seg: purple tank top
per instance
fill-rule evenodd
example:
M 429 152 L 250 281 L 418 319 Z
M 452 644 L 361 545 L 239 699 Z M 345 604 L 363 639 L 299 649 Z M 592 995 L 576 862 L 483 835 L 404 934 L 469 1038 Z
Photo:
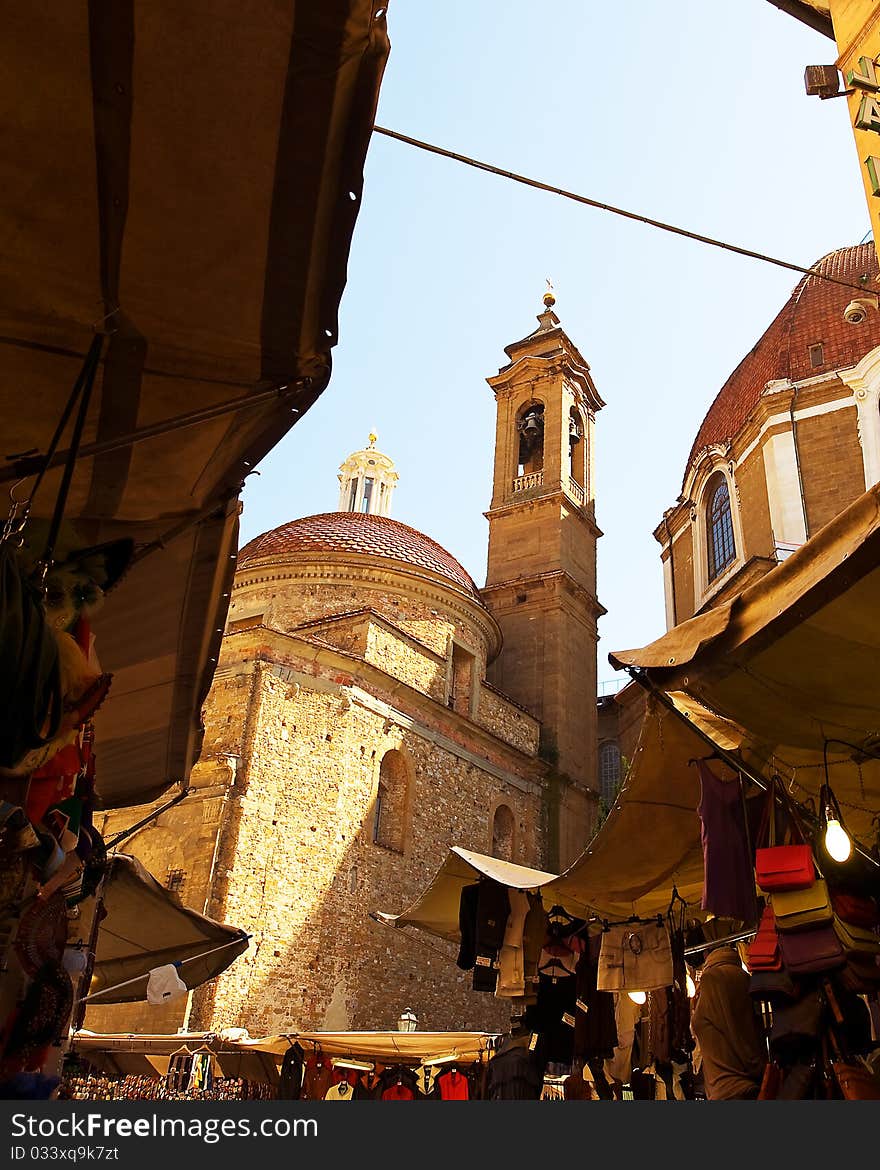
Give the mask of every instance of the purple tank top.
M 701 906 L 719 917 L 730 917 L 748 923 L 756 922 L 757 906 L 754 871 L 746 831 L 739 779 L 723 782 L 704 761 L 698 760 L 695 764 L 700 776 L 701 796 L 697 809 L 701 822 L 701 837 L 704 860 L 704 878 Z

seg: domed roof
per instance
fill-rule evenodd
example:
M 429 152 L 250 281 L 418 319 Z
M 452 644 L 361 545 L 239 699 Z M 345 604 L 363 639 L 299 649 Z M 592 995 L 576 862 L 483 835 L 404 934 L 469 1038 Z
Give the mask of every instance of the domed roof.
M 239 551 L 237 568 L 241 570 L 266 559 L 286 557 L 300 553 L 353 553 L 385 558 L 430 571 L 443 577 L 482 604 L 477 587 L 472 578 L 453 556 L 428 536 L 409 526 L 385 516 L 352 512 L 333 512 L 304 517 L 282 525 L 251 540 Z
M 880 343 L 880 313 L 869 313 L 864 323 L 856 328 L 843 320 L 845 305 L 859 296 L 859 290 L 811 275 L 802 277 L 786 304 L 757 343 L 730 376 L 715 398 L 700 427 L 688 457 L 688 469 L 697 454 L 705 447 L 732 439 L 753 412 L 767 383 L 779 379 L 796 381 L 854 365 L 870 350 Z M 876 290 L 877 256 L 873 242 L 832 251 L 812 266 L 817 271 L 853 286 L 864 285 L 866 295 Z M 822 364 L 812 366 L 810 347 L 822 343 Z

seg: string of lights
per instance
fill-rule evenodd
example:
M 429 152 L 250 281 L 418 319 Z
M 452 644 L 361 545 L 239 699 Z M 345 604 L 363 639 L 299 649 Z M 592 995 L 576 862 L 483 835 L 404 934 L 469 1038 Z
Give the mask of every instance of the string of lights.
M 624 209 L 572 191 L 532 178 L 378 125 L 374 125 L 373 132 L 422 150 L 506 179 L 667 232 L 701 243 L 832 283 L 864 293 L 866 285 L 849 281 L 741 246 L 688 230 L 642 214 Z

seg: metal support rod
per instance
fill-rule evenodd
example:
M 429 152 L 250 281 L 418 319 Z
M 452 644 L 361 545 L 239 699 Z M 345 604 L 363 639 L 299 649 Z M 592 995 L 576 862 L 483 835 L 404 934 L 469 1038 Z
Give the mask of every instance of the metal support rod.
M 253 938 L 252 934 L 243 934 L 226 943 L 172 964 L 176 967 L 181 967 L 189 963 L 203 958 L 234 945 L 238 945 L 243 941 Z M 78 1002 L 83 1003 L 138 982 L 149 976 L 147 971 L 133 978 L 108 987 L 81 998 Z
M 160 436 L 171 431 L 197 425 L 238 411 L 296 395 L 311 379 L 304 379 L 292 384 L 256 393 L 248 394 L 211 406 L 172 417 L 113 438 L 84 445 L 79 450 L 75 458 L 80 459 L 107 454 L 143 440 Z M 41 454 L 23 456 L 13 460 L 7 468 L 0 470 L 0 482 L 21 479 L 62 463 L 70 456 L 70 449 L 54 453 L 49 459 Z
M 754 937 L 756 933 L 756 928 L 741 930 L 732 934 L 713 940 L 706 941 L 685 948 L 683 953 L 685 957 L 723 945 L 745 940 Z
M 187 786 L 174 798 L 139 821 L 134 825 L 118 834 L 109 842 L 105 843 L 105 847 L 109 850 L 116 848 L 120 842 L 132 835 L 186 798 L 193 791 L 191 787 Z

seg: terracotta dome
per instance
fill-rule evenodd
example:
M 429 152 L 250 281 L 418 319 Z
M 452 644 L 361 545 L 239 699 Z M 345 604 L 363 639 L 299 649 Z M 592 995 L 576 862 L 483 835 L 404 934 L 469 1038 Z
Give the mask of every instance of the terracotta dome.
M 732 439 L 753 412 L 767 383 L 779 379 L 802 380 L 833 370 L 853 366 L 870 350 L 880 343 L 880 313 L 870 313 L 862 325 L 855 327 L 845 322 L 842 316 L 845 306 L 860 295 L 858 289 L 812 276 L 803 276 L 786 304 L 756 344 L 730 376 L 715 398 L 700 427 L 691 449 L 685 474 L 699 452 L 705 447 Z M 865 295 L 876 291 L 877 255 L 872 242 L 833 251 L 811 266 L 817 271 L 853 286 L 864 285 Z M 823 362 L 816 367 L 811 362 L 810 347 L 821 343 Z
M 482 604 L 477 587 L 472 578 L 453 556 L 433 540 L 416 529 L 388 517 L 352 512 L 334 512 L 300 518 L 269 531 L 248 542 L 239 552 L 237 568 L 241 570 L 268 559 L 319 553 L 337 554 L 351 553 L 379 557 L 432 572 L 444 578 Z

